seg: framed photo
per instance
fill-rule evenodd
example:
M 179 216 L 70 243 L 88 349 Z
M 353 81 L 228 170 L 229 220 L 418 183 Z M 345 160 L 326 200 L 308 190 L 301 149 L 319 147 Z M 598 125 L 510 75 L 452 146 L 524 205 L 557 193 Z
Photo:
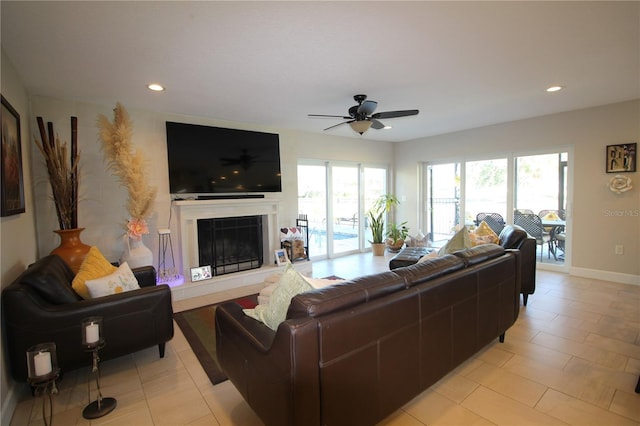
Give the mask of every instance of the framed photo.
M 281 249 L 275 250 L 275 254 L 276 260 L 278 266 L 282 266 L 286 264 L 289 261 L 286 249 L 282 248 L 284 249 Z
M 636 163 L 637 143 L 626 143 L 628 144 L 608 145 L 606 148 L 606 172 L 609 173 L 632 172 L 636 172 Z
M 1 159 L 2 163 L 1 172 L 1 201 L 0 214 L 2 217 L 9 216 L 25 212 L 25 205 L 21 146 L 20 117 L 16 110 L 12 107 L 6 99 L 2 95 L 1 100 L 1 126 L 0 130 L 1 136 Z
M 212 277 L 212 271 L 210 265 L 205 265 L 207 266 L 194 267 L 190 269 L 191 275 L 191 282 L 206 280 Z

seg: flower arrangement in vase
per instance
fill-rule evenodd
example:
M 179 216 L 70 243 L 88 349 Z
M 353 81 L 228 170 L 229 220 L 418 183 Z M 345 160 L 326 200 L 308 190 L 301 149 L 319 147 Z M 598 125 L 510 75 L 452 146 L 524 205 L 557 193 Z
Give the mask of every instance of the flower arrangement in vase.
M 90 248 L 80 240 L 80 234 L 85 228 L 78 228 L 78 184 L 79 180 L 78 169 L 80 155 L 77 149 L 77 117 L 71 117 L 71 147 L 68 148 L 67 143 L 60 140 L 54 133 L 52 122 L 48 122 L 46 130 L 43 118 L 37 116 L 37 122 L 41 138 L 41 142 L 35 139 L 36 145 L 44 158 L 58 221 L 59 229 L 54 231 L 60 236 L 61 244 L 50 253 L 60 256 L 69 266 L 76 273 Z
M 149 233 L 146 218 L 150 215 L 156 195 L 156 188 L 151 186 L 147 183 L 146 166 L 143 155 L 139 150 L 135 150 L 132 143 L 132 126 L 127 110 L 118 102 L 114 110 L 114 118 L 113 122 L 103 115 L 98 116 L 99 135 L 102 142 L 102 148 L 109 168 L 128 192 L 128 199 L 126 207 L 129 215 L 126 225 L 125 239 L 126 243 L 125 252 L 120 262 L 126 261 L 131 268 L 153 264 L 153 256 L 151 252 L 144 244 L 141 236 Z

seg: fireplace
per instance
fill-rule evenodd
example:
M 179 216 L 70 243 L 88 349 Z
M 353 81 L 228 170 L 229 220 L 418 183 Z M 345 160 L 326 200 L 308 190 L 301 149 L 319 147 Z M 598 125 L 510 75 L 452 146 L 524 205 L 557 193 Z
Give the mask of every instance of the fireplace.
M 211 264 L 214 281 L 221 275 L 233 276 L 229 273 L 275 265 L 274 251 L 280 247 L 278 219 L 279 207 L 279 200 L 270 198 L 244 198 L 238 199 L 187 200 L 173 201 L 178 223 L 180 269 L 185 277 L 190 277 L 190 268 Z M 244 242 L 254 237 L 258 239 L 246 260 L 247 251 Z M 240 251 L 227 247 L 226 242 L 237 239 L 241 244 Z M 218 271 L 214 271 L 214 259 L 221 256 L 223 266 Z M 243 258 L 237 266 L 232 266 L 230 260 L 234 256 Z M 238 234 L 228 229 L 237 225 L 244 229 Z M 200 248 L 200 242 L 207 239 L 212 240 Z M 226 243 L 224 248 L 218 246 L 222 242 Z M 213 231 L 214 222 L 217 230 Z
M 261 267 L 263 263 L 263 230 L 262 223 L 263 219 L 261 215 L 252 215 L 254 216 L 197 219 L 198 237 L 198 254 L 200 266 L 211 265 L 213 276 L 222 275 Z

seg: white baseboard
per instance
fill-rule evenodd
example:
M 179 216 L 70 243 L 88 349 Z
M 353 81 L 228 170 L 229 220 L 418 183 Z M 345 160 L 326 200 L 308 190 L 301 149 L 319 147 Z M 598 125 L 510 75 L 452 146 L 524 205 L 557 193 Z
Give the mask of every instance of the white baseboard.
M 16 385 L 16 383 L 9 379 L 8 390 L 7 394 L 4 395 L 3 402 L 0 413 L 0 425 L 10 425 L 14 413 L 19 402 L 22 400 L 23 396 L 24 389 L 19 389 L 20 387 Z
M 597 279 L 625 284 L 640 285 L 640 275 L 636 275 L 620 273 L 608 271 L 597 270 L 586 268 L 571 267 L 570 271 L 570 275 L 574 275 L 576 276 Z

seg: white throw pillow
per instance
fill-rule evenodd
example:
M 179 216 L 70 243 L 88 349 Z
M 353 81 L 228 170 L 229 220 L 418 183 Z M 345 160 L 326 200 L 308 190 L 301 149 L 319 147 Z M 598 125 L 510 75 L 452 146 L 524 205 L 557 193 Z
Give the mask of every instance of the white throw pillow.
M 261 304 L 257 305 L 254 309 L 244 309 L 243 312 L 250 317 L 262 322 L 273 330 L 277 330 L 280 323 L 284 321 L 292 298 L 298 294 L 314 288 L 306 281 L 302 275 L 298 273 L 290 262 L 288 262 L 280 280 L 274 289 L 269 299 L 269 303 L 265 305 Z
M 139 289 L 140 287 L 136 278 L 131 269 L 125 261 L 115 272 L 104 277 L 85 281 L 87 287 L 91 298 L 95 298 L 128 291 Z

